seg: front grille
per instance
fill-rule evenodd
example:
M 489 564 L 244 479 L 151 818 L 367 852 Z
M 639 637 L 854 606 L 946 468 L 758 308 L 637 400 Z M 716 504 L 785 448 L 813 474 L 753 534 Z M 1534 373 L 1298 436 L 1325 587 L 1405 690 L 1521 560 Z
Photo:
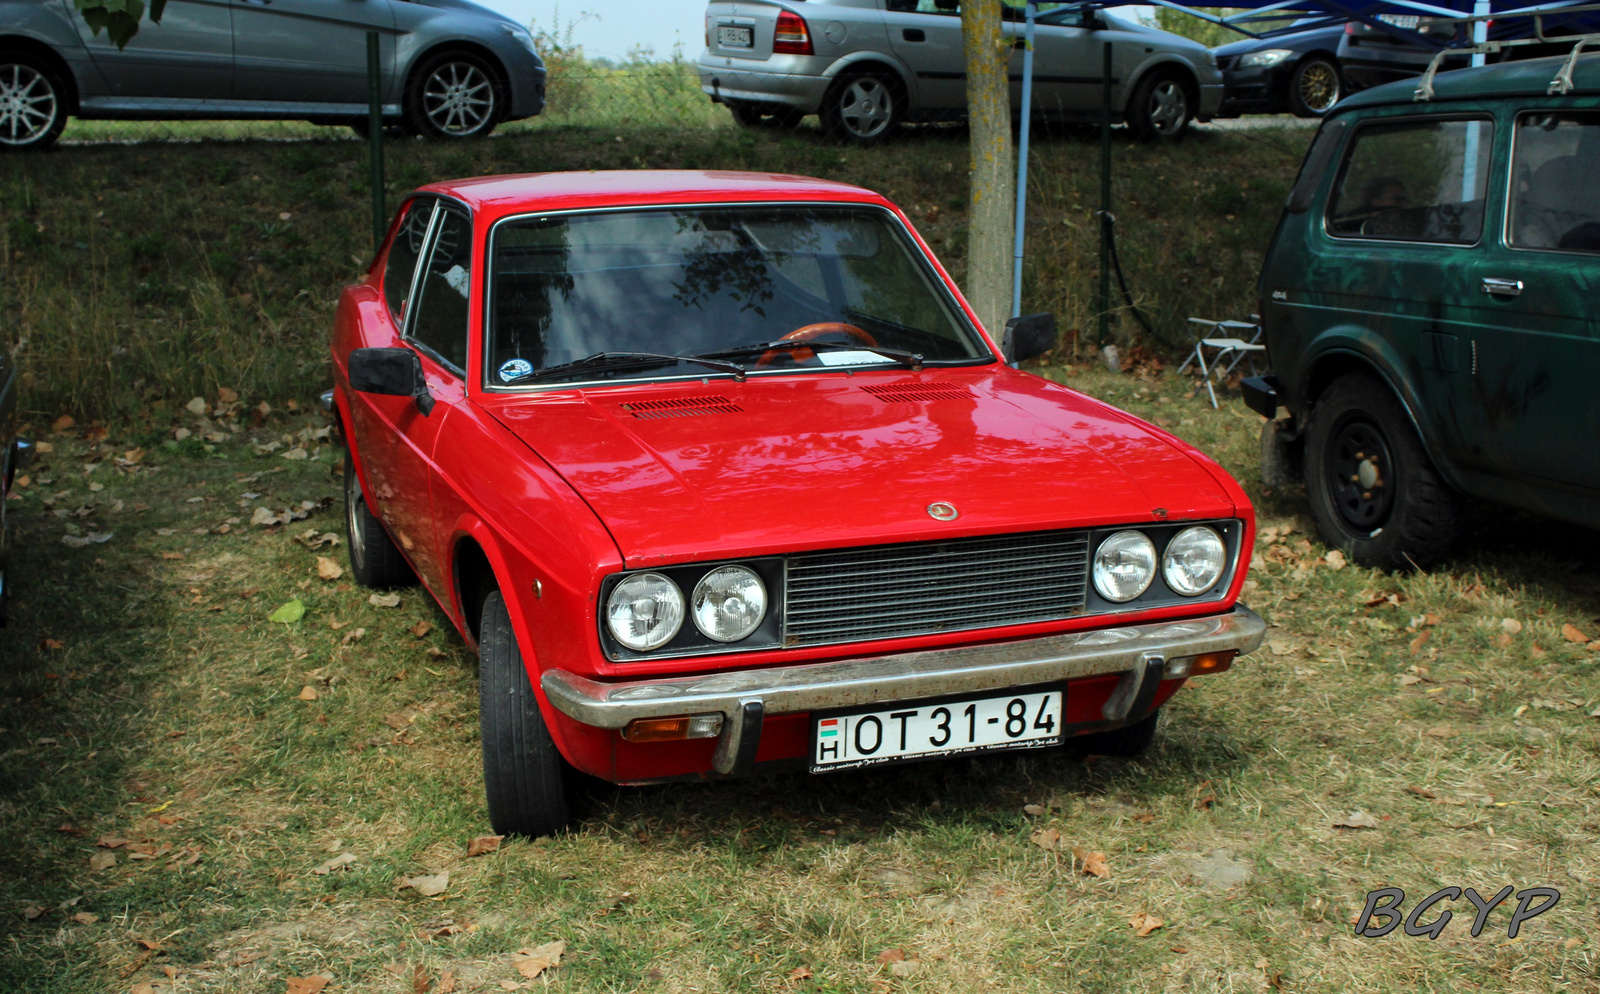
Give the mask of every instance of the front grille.
M 784 634 L 785 646 L 809 645 L 928 634 L 1062 619 L 1084 610 L 1089 536 L 1083 531 L 1053 531 L 839 550 L 790 557 L 786 566 Z

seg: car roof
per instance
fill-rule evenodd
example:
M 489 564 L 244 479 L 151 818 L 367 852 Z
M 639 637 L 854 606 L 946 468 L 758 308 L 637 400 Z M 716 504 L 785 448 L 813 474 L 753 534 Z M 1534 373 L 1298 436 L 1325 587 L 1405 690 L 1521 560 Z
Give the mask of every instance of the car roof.
M 1337 114 L 1364 107 L 1399 104 L 1413 104 L 1419 108 L 1450 101 L 1484 99 L 1503 97 L 1543 97 L 1548 95 L 1550 85 L 1566 59 L 1564 55 L 1441 72 L 1434 79 L 1434 95 L 1431 101 L 1417 101 L 1414 95 L 1420 79 L 1412 78 L 1389 83 L 1356 93 L 1340 102 L 1332 113 Z M 1580 55 L 1573 73 L 1573 86 L 1567 96 L 1600 94 L 1600 53 Z
M 452 196 L 489 215 L 495 216 L 532 210 L 557 210 L 592 207 L 766 201 L 834 201 L 886 203 L 880 195 L 857 186 L 835 181 L 785 174 L 715 170 L 613 170 L 534 173 L 477 177 L 436 182 L 417 191 Z

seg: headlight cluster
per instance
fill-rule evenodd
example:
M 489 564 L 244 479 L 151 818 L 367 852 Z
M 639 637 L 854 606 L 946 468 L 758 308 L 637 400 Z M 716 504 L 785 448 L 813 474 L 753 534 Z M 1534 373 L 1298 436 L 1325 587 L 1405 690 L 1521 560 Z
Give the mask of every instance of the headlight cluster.
M 1239 64 L 1241 68 L 1262 68 L 1274 66 L 1286 60 L 1294 53 L 1290 50 L 1284 49 L 1271 49 L 1247 54 L 1242 57 Z
M 1143 532 L 1129 529 L 1117 532 L 1102 540 L 1092 562 L 1092 581 L 1099 595 L 1112 603 L 1126 603 L 1145 593 L 1155 579 L 1158 557 L 1155 543 Z M 1172 536 L 1159 558 L 1162 577 L 1170 591 L 1185 597 L 1199 596 L 1214 587 L 1226 570 L 1227 546 L 1216 530 L 1206 526 L 1190 526 Z
M 647 652 L 667 644 L 680 632 L 686 612 L 697 630 L 707 638 L 720 643 L 738 642 L 753 633 L 766 617 L 768 605 L 766 587 L 758 574 L 744 566 L 720 566 L 705 574 L 695 585 L 687 604 L 682 590 L 674 580 L 660 573 L 647 572 L 630 575 L 615 585 L 606 605 L 606 624 L 611 635 L 624 647 L 637 652 Z

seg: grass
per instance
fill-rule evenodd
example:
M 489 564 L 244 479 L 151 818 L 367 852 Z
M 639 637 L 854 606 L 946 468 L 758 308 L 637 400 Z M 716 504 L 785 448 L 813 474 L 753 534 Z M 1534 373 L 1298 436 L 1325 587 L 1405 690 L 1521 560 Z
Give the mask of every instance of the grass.
M 65 412 L 85 421 L 159 418 L 192 395 L 224 387 L 279 403 L 291 397 L 306 401 L 327 383 L 325 344 L 339 287 L 363 271 L 371 251 L 367 146 L 306 125 L 324 140 L 81 145 L 0 160 L 0 341 L 20 363 L 24 408 L 45 422 Z M 1309 136 L 1307 131 L 1199 132 L 1173 148 L 1116 141 L 1116 209 L 1122 256 L 1135 297 L 1156 328 L 1143 345 L 1174 355 L 1191 341 L 1187 315 L 1240 316 L 1255 310 L 1255 278 L 1279 208 Z M 571 126 L 551 123 L 456 147 L 413 140 L 391 142 L 386 153 L 389 203 L 429 180 L 490 173 L 593 168 L 725 168 L 791 172 L 845 180 L 882 191 L 902 205 L 957 277 L 964 271 L 967 146 L 961 129 L 919 129 L 881 149 L 857 150 L 826 143 L 810 125 L 791 133 L 718 127 Z M 1078 132 L 1036 140 L 1023 303 L 1029 310 L 1054 310 L 1073 350 L 1092 347 L 1098 270 L 1098 143 Z M 1114 340 L 1127 346 L 1138 328 L 1118 304 Z
M 1052 751 L 859 772 L 600 791 L 572 833 L 466 858 L 467 841 L 487 832 L 478 774 L 474 661 L 419 589 L 382 608 L 346 581 L 318 578 L 317 555 L 343 562 L 343 546 L 308 548 L 339 525 L 337 504 L 279 528 L 250 527 L 251 514 L 338 496 L 337 451 L 318 438 L 320 419 L 274 410 L 253 424 L 254 395 L 219 415 L 164 417 L 142 426 L 56 434 L 15 503 L 17 600 L 0 656 L 0 932 L 0 989 L 35 992 L 125 991 L 147 982 L 182 991 L 283 992 L 286 978 L 325 973 L 338 991 L 413 991 L 450 973 L 460 990 L 502 990 L 515 951 L 562 939 L 562 964 L 530 986 L 583 991 L 1103 991 L 1594 990 L 1600 775 L 1600 654 L 1561 635 L 1563 624 L 1600 637 L 1600 546 L 1593 533 L 1515 514 L 1479 513 L 1459 554 L 1432 572 L 1400 577 L 1332 565 L 1304 519 L 1302 492 L 1261 490 L 1254 460 L 1257 419 L 1232 399 L 1214 412 L 1188 379 L 1078 365 L 1040 371 L 1165 425 L 1223 461 L 1257 500 L 1264 529 L 1246 599 L 1272 623 L 1267 646 L 1225 674 L 1198 679 L 1172 702 L 1150 753 L 1128 762 Z M 1508 941 L 1504 905 L 1475 940 L 1464 900 L 1441 938 L 1354 939 L 1349 924 L 1371 888 L 1403 886 L 1411 903 L 1444 885 L 1496 891 L 1504 884 L 1559 887 L 1563 901 Z M 449 889 L 434 899 L 397 887 L 398 878 L 449 870 Z M 1106 853 L 1110 877 L 1086 876 L 1074 849 Z M 297 597 L 308 610 L 295 624 L 269 623 L 268 612 Z M 1334 828 L 1355 809 L 1377 818 L 1378 829 Z M 1165 923 L 1142 939 L 1127 922 L 1142 911 Z M 1058 851 L 1029 841 L 1047 826 L 1062 833 Z M 69 548 L 63 535 L 109 534 L 105 543 Z M 314 868 L 345 852 L 356 861 L 322 876 Z M 896 948 L 916 967 L 878 962 Z M 117 863 L 94 871 L 90 858 L 110 852 Z

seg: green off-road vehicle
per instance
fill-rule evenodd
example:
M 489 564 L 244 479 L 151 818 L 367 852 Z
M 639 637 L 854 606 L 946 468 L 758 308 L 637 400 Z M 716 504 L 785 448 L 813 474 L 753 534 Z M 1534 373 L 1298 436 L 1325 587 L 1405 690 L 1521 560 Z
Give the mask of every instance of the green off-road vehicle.
M 1275 375 L 1245 380 L 1246 401 L 1266 418 L 1262 465 L 1268 484 L 1302 477 L 1323 538 L 1361 564 L 1393 568 L 1424 564 L 1445 552 L 1459 527 L 1464 498 L 1482 498 L 1600 527 L 1600 56 L 1568 55 L 1458 70 L 1366 90 L 1336 105 L 1320 128 L 1286 205 L 1262 272 L 1260 314 Z

